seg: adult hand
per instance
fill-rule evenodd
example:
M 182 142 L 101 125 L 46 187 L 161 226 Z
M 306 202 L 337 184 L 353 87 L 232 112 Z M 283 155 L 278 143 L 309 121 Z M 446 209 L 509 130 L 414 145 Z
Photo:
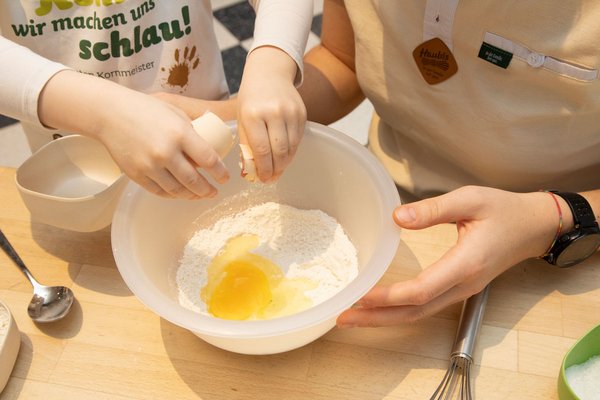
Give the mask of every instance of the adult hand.
M 248 56 L 238 96 L 238 131 L 240 143 L 249 145 L 252 151 L 258 178 L 263 182 L 275 181 L 291 162 L 303 135 L 306 118 L 306 108 L 294 84 L 297 67 L 293 60 L 283 51 L 274 47 L 264 46 L 255 49 Z
M 414 321 L 433 314 L 482 290 L 492 279 L 520 261 L 543 254 L 551 243 L 558 227 L 558 213 L 554 202 L 548 193 L 541 192 L 527 193 L 515 193 L 483 187 L 467 186 L 438 197 L 400 206 L 394 211 L 394 220 L 400 227 L 408 229 L 421 229 L 442 223 L 456 222 L 458 242 L 438 260 L 424 270 L 414 279 L 386 286 L 376 286 L 360 300 L 356 307 L 342 313 L 337 320 L 338 327 L 369 326 L 386 326 Z M 561 204 L 566 229 L 573 225 L 567 204 Z

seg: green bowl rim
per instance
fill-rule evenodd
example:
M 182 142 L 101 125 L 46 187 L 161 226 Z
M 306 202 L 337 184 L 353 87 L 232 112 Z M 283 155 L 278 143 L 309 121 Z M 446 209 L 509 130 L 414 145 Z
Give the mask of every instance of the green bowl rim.
M 574 399 L 579 399 L 569 384 L 566 375 L 566 368 L 580 363 L 573 363 L 567 367 L 566 365 L 567 359 L 572 353 L 575 348 L 579 346 L 581 342 L 585 340 L 591 335 L 597 333 L 597 336 L 600 337 L 600 324 L 595 326 L 589 330 L 574 343 L 569 349 L 563 358 L 560 371 L 558 384 L 559 388 L 559 396 L 560 394 L 560 388 L 562 383 L 563 388 L 566 389 L 573 398 Z M 593 355 L 587 358 L 588 360 L 597 355 Z M 585 362 L 585 360 L 581 362 Z

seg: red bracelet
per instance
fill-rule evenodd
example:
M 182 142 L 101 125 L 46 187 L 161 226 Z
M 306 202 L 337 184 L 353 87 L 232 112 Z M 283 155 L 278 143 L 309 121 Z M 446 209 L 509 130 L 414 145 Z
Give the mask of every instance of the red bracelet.
M 562 230 L 563 224 L 562 210 L 558 201 L 555 194 L 549 191 L 545 190 L 542 190 L 545 192 L 551 195 L 556 205 L 558 211 L 559 221 L 558 227 L 554 238 L 552 242 L 546 252 L 542 255 L 537 258 L 543 258 L 548 255 L 551 250 L 558 239 Z

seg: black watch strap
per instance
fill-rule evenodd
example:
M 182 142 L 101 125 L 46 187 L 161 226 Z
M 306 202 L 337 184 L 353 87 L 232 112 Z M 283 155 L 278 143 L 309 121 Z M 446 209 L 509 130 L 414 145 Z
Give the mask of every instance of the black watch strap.
M 570 208 L 573 216 L 575 226 L 588 227 L 596 226 L 596 219 L 591 207 L 585 198 L 578 193 L 568 192 L 561 192 L 553 190 L 551 192 L 561 197 L 566 201 Z

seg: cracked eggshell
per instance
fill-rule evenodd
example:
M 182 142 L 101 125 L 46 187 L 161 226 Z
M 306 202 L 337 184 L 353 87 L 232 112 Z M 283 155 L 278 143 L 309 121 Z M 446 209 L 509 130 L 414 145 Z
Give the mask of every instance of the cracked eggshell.
M 223 158 L 227 155 L 234 143 L 235 137 L 233 130 L 212 112 L 207 112 L 200 117 L 192 121 L 192 125 L 194 129 L 202 138 L 208 142 L 221 158 Z
M 249 182 L 253 182 L 257 180 L 256 168 L 252 152 L 249 146 L 245 144 L 239 144 L 240 149 L 241 153 L 240 156 L 240 160 L 241 176 Z

